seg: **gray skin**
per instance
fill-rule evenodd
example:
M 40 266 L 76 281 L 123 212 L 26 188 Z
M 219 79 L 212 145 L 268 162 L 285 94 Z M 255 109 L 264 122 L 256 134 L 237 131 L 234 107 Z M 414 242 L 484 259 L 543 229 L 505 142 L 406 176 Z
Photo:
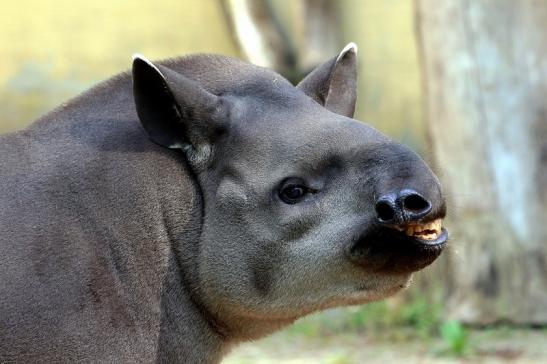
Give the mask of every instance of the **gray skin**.
M 390 296 L 408 285 L 412 273 L 431 263 L 441 253 L 446 237 L 431 244 L 406 237 L 391 227 L 414 220 L 425 221 L 444 216 L 444 203 L 438 179 L 416 154 L 367 125 L 352 119 L 356 92 L 356 48 L 351 45 L 306 77 L 296 88 L 275 72 L 227 57 L 207 55 L 190 56 L 153 64 L 140 56 L 134 59 L 132 74 L 123 73 L 95 87 L 38 120 L 27 129 L 0 137 L 0 362 L 116 362 L 217 363 L 236 343 L 264 336 L 309 313 L 331 307 L 364 303 Z M 420 217 L 397 211 L 395 221 L 381 221 L 375 207 L 380 197 L 408 190 L 417 191 L 431 206 Z

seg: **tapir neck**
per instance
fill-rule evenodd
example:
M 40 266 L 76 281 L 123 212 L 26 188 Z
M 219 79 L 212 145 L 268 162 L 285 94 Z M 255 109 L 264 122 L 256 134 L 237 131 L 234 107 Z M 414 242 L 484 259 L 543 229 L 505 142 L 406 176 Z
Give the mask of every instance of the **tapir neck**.
M 164 280 L 162 290 L 159 344 L 157 358 L 157 363 L 199 363 L 208 364 L 219 363 L 230 347 L 229 341 L 216 330 L 213 324 L 199 306 L 192 298 L 180 274 L 180 269 L 173 255 L 170 260 L 168 272 Z
M 178 188 L 170 189 L 160 194 L 167 196 L 164 202 L 163 222 L 169 240 L 168 265 L 163 281 L 161 291 L 161 299 L 160 330 L 158 343 L 157 362 L 162 363 L 201 363 L 206 364 L 219 363 L 230 348 L 232 342 L 204 307 L 199 298 L 197 263 L 199 258 L 203 205 L 199 187 L 190 170 L 186 169 L 183 183 L 179 180 Z

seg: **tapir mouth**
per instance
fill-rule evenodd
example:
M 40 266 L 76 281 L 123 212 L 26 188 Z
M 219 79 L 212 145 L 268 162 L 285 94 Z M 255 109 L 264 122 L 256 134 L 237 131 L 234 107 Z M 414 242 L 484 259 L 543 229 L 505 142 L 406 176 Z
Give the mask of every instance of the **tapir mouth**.
M 447 235 L 445 230 L 442 226 L 442 218 L 438 218 L 432 221 L 424 223 L 418 222 L 414 222 L 403 224 L 394 225 L 393 229 L 404 232 L 406 236 L 413 238 L 429 245 L 437 243 L 443 243 L 447 240 L 437 241 L 444 236 L 442 235 Z
M 448 232 L 442 225 L 442 218 L 438 218 L 425 222 L 410 222 L 394 225 L 377 227 L 363 234 L 354 244 L 350 253 L 351 259 L 365 269 L 385 273 L 411 273 L 422 269 L 429 265 L 440 255 L 448 240 Z

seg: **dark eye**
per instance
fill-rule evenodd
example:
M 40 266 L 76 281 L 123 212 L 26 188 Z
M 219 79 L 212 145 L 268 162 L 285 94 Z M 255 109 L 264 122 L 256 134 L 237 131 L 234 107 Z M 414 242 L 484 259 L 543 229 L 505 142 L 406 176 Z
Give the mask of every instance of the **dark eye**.
M 301 201 L 305 197 L 309 190 L 306 186 L 295 184 L 290 184 L 283 187 L 279 192 L 279 196 L 282 201 L 288 204 L 295 204 Z

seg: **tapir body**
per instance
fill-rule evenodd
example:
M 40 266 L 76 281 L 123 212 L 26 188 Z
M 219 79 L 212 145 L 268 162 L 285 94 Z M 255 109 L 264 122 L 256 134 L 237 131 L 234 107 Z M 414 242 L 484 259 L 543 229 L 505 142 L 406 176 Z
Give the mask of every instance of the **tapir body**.
M 134 59 L 133 73 L 124 73 L 99 85 L 41 118 L 27 129 L 0 137 L 0 362 L 121 362 L 216 363 L 237 342 L 264 336 L 313 311 L 336 306 L 364 303 L 390 295 L 407 286 L 411 273 L 426 266 L 439 255 L 446 241 L 446 231 L 439 226 L 445 208 L 438 180 L 417 155 L 368 126 L 351 119 L 355 105 L 355 47 L 349 46 L 333 59 L 320 66 L 296 87 L 274 72 L 227 57 L 206 55 L 191 56 L 153 64 L 140 56 Z

